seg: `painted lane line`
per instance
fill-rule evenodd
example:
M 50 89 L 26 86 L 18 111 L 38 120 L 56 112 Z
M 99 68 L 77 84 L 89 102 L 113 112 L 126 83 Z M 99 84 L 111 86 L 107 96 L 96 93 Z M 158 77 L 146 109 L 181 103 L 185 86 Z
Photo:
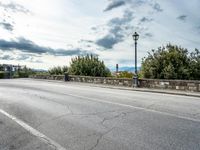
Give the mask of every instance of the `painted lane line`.
M 196 122 L 200 122 L 200 120 L 198 119 L 196 119 L 188 117 L 181 116 L 165 112 L 163 112 L 155 110 L 148 108 L 135 106 L 126 104 L 124 104 L 116 102 L 112 102 L 98 99 L 94 98 L 92 98 L 84 96 L 80 96 L 72 94 L 64 94 L 72 97 L 74 97 L 82 99 L 86 99 L 86 100 L 95 102 L 104 103 L 115 105 L 124 107 L 128 107 L 129 108 L 142 110 L 148 112 L 158 113 L 164 115 L 177 118 L 186 120 Z
M 53 147 L 57 150 L 68 150 L 66 149 L 59 144 L 53 140 L 49 138 L 37 130 L 33 128 L 21 120 L 16 118 L 16 117 L 13 116 L 4 111 L 5 110 L 0 109 L 0 113 L 1 113 L 15 122 L 29 132 L 33 135 L 35 136 L 46 143 L 47 144 Z

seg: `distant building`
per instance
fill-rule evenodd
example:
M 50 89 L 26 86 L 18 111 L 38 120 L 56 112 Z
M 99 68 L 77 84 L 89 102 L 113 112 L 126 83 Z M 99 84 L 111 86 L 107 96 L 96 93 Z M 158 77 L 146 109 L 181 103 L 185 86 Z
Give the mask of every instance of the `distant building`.
M 120 72 L 119 71 L 119 66 L 120 65 L 116 64 L 116 73 Z
M 22 66 L 9 64 L 5 64 L 1 65 L 3 66 L 3 71 L 10 72 L 15 72 L 23 68 Z
M 12 78 L 13 74 L 18 71 L 24 68 L 25 66 L 16 65 L 8 64 L 1 64 L 0 66 L 1 70 L 0 71 L 3 71 L 4 73 L 4 78 Z

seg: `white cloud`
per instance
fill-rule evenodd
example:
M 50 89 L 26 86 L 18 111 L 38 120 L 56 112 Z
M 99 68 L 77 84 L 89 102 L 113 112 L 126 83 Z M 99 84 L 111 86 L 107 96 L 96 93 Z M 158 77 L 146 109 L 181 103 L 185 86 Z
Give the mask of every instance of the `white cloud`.
M 155 0 L 124 0 L 125 4 L 120 0 L 101 0 L 97 1 L 91 0 L 78 1 L 64 0 L 35 0 L 31 1 L 23 0 L 1 0 L 1 4 L 5 4 L 0 6 L 0 12 L 2 25 L 0 27 L 0 39 L 8 41 L 17 37 L 24 37 L 32 41 L 41 47 L 50 47 L 53 49 L 66 49 L 87 48 L 91 51 L 99 54 L 100 58 L 104 60 L 108 66 L 115 66 L 116 63 L 121 63 L 120 66 L 133 66 L 134 60 L 133 42 L 131 34 L 137 31 L 140 35 L 138 51 L 139 63 L 141 58 L 145 56 L 147 51 L 167 43 L 170 42 L 190 49 L 199 48 L 200 18 L 198 11 L 200 3 L 199 0 L 194 0 L 190 1 L 184 0 L 176 0 L 178 1 L 166 0 L 161 1 Z M 40 59 L 43 63 L 32 62 L 25 60 L 8 60 L 9 63 L 20 63 L 29 65 L 30 67 L 41 68 L 46 68 L 59 65 L 59 64 L 63 65 L 70 62 L 70 56 L 65 57 L 61 56 L 57 57 L 46 54 L 42 54 L 40 58 L 34 57 L 35 60 Z M 109 49 L 101 48 L 103 47 L 94 43 L 96 41 L 108 35 L 111 35 L 112 30 L 113 38 L 120 40 L 112 45 L 106 45 Z M 114 18 L 120 18 L 122 22 L 124 20 L 123 15 L 127 9 L 135 13 L 128 22 L 120 24 L 108 24 Z M 30 13 L 14 12 L 10 10 L 6 11 L 2 8 L 11 3 L 17 5 L 17 8 L 28 12 Z M 8 23 L 12 25 L 12 32 L 5 30 L 5 23 Z M 186 17 L 184 22 L 177 19 L 179 17 L 185 15 Z M 109 11 L 103 12 L 109 6 L 115 6 Z M 8 52 L 11 56 L 15 54 L 15 52 Z M 6 63 L 6 60 L 0 60 L 0 62 Z M 3 55 L 6 55 L 5 50 Z M 15 8 L 13 4 L 12 8 Z M 88 40 L 93 42 L 87 42 Z

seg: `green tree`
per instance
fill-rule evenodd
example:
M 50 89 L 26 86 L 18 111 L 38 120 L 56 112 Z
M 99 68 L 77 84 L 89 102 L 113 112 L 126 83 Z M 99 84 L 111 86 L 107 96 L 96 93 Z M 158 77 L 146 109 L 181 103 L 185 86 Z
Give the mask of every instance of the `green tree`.
M 0 71 L 4 71 L 3 65 L 0 64 Z
M 72 58 L 69 70 L 69 73 L 75 75 L 89 76 L 93 76 L 104 77 L 111 76 L 110 70 L 107 68 L 106 67 L 103 61 L 100 61 L 97 56 L 91 55 L 88 55 L 84 56 L 80 56 L 73 58 Z
M 191 72 L 189 68 L 190 64 L 190 59 L 188 56 L 188 50 L 175 45 L 168 44 L 166 47 L 160 47 L 156 50 L 152 50 L 152 53 L 148 53 L 148 57 L 143 59 L 142 62 L 142 73 L 145 78 L 166 79 L 190 79 L 191 77 Z M 195 58 L 193 56 L 193 58 L 195 61 L 196 57 Z
M 190 72 L 190 79 L 193 79 L 200 80 L 200 51 L 197 49 L 196 48 L 194 53 L 193 51 L 190 55 L 190 70 L 189 68 Z

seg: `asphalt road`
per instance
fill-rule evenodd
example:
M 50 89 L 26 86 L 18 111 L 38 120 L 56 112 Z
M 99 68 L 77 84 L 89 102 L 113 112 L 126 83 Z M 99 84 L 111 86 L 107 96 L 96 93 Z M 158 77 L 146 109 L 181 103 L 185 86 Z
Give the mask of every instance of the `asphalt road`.
M 95 87 L 85 84 L 40 81 L 32 80 L 18 79 L 16 80 L 0 80 L 0 150 L 32 150 L 36 149 L 47 150 L 55 149 L 62 150 L 151 150 L 200 150 L 200 98 L 162 94 L 141 92 Z

